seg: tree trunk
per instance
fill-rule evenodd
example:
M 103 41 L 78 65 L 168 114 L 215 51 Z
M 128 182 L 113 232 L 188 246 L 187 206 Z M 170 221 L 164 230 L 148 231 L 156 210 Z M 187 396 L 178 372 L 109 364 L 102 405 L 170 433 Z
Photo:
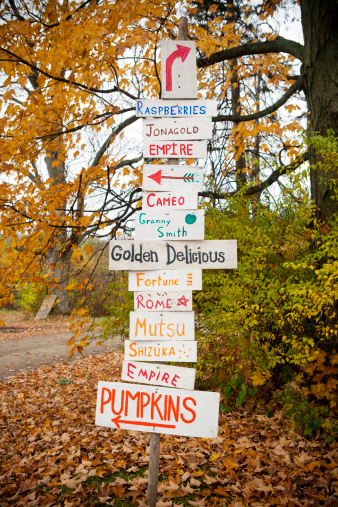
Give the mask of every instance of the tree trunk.
M 71 312 L 71 308 L 69 300 L 69 291 L 65 288 L 69 285 L 70 267 L 70 260 L 72 253 L 71 249 L 64 253 L 56 246 L 53 248 L 49 249 L 46 255 L 46 271 L 48 274 L 48 278 L 55 281 L 55 285 L 52 291 L 52 294 L 56 295 L 58 301 L 53 312 L 61 315 L 69 315 Z M 63 248 L 61 244 L 59 248 Z
M 303 67 L 304 85 L 308 108 L 308 127 L 309 135 L 315 133 L 326 136 L 328 129 L 333 129 L 338 135 L 338 93 L 337 89 L 338 75 L 337 65 L 338 59 L 338 12 L 336 0 L 301 0 L 302 23 L 305 47 L 305 57 Z M 337 211 L 337 202 L 333 198 L 333 191 L 330 185 L 330 180 L 337 180 L 337 173 L 333 169 L 326 173 L 320 170 L 311 169 L 311 190 L 312 196 L 317 206 L 317 217 L 325 222 L 329 221 L 333 213 Z M 310 164 L 316 164 L 320 160 L 312 147 L 310 153 Z
M 71 313 L 71 309 L 69 299 L 69 291 L 65 289 L 69 285 L 70 269 L 70 260 L 72 253 L 72 249 L 65 247 L 67 240 L 67 233 L 66 229 L 61 229 L 59 233 L 54 238 L 52 247 L 48 249 L 45 260 L 46 272 L 50 281 L 55 283 L 52 293 L 57 296 L 58 303 L 56 304 L 54 312 L 61 315 L 67 315 Z M 59 160 L 59 151 L 47 151 L 47 155 L 45 159 L 49 177 L 53 179 L 55 185 L 65 183 L 65 177 L 66 171 L 64 162 Z M 63 211 L 58 212 L 61 224 Z

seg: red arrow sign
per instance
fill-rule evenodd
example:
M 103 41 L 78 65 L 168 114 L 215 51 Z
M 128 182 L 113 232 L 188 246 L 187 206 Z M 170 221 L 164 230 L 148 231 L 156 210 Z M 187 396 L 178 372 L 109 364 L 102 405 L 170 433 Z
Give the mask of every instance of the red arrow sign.
M 153 180 L 160 185 L 161 185 L 161 180 L 164 179 L 178 179 L 183 180 L 186 182 L 190 182 L 188 181 L 194 182 L 194 173 L 187 173 L 183 176 L 168 176 L 162 175 L 162 169 L 151 175 L 147 176 Z
M 186 59 L 189 53 L 191 48 L 177 44 L 177 50 L 176 50 L 170 55 L 169 56 L 166 61 L 166 91 L 172 91 L 172 67 L 174 62 L 177 58 L 181 58 L 182 62 L 183 63 Z
M 111 420 L 114 422 L 119 429 L 120 427 L 120 423 L 136 425 L 145 426 L 157 427 L 170 428 L 176 428 L 176 425 L 164 424 L 157 423 L 151 422 L 135 421 L 131 421 L 121 420 L 121 416 L 119 415 Z

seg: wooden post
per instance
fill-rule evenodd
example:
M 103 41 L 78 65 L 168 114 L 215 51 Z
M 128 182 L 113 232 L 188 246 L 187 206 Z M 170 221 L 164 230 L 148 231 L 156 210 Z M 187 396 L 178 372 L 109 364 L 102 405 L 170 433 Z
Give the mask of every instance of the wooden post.
M 147 504 L 151 507 L 155 507 L 157 500 L 158 481 L 159 469 L 160 447 L 160 441 L 161 433 L 150 433 L 150 442 L 149 465 L 148 477 L 147 500 Z M 186 17 L 182 17 L 179 22 L 178 35 L 178 40 L 188 40 L 188 21 Z M 178 165 L 178 159 L 168 159 L 168 165 Z

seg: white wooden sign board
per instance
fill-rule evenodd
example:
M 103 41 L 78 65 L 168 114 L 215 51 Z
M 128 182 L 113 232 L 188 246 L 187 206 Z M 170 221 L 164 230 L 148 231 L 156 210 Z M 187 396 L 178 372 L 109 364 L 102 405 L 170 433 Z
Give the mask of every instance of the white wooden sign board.
M 220 397 L 219 393 L 175 389 L 162 387 L 137 385 L 131 384 L 99 381 L 98 386 L 95 424 L 101 426 L 150 432 L 204 438 L 216 438 L 218 430 L 219 401 Z
M 162 98 L 167 99 L 188 98 L 197 99 L 197 78 L 196 55 L 196 49 L 195 42 L 191 41 L 180 41 L 164 40 L 160 41 L 161 55 L 161 71 L 162 93 Z
M 145 158 L 177 158 L 181 159 L 194 158 L 207 158 L 207 141 L 160 141 L 147 139 L 143 143 L 143 154 Z
M 145 119 L 142 120 L 143 143 L 147 140 L 155 141 L 160 140 L 172 141 L 173 140 L 204 140 L 212 138 L 213 123 L 211 117 L 204 117 L 189 118 L 167 118 Z
M 159 240 L 149 241 L 133 240 L 135 241 L 121 240 L 113 240 L 110 242 L 109 269 L 114 270 L 129 270 L 134 271 L 138 270 L 175 269 L 183 269 L 187 270 L 196 269 L 237 269 L 237 240 L 216 240 L 194 241 L 163 241 Z M 148 290 L 152 287 L 150 285 L 143 290 Z M 174 285 L 173 289 L 182 288 Z M 154 285 L 154 289 L 161 288 Z M 167 287 L 162 286 L 165 290 Z
M 203 188 L 203 171 L 202 167 L 190 166 L 161 165 L 157 164 L 145 164 L 143 167 L 143 181 L 142 186 L 144 191 L 169 191 L 182 192 L 189 191 L 200 192 Z
M 150 240 L 154 239 L 171 240 L 178 240 L 182 239 L 191 240 L 204 240 L 204 210 L 176 210 L 162 211 L 156 208 L 155 210 L 139 211 L 135 213 L 135 230 L 134 234 L 135 240 Z
M 195 331 L 194 312 L 130 312 L 130 323 L 129 340 L 145 340 L 149 341 L 168 340 L 195 340 Z
M 165 290 L 170 296 L 171 291 L 184 290 L 202 290 L 202 269 L 180 269 L 178 270 L 165 270 L 143 271 L 129 271 L 129 279 L 128 290 L 132 291 Z
M 179 311 L 184 312 L 192 311 L 192 291 L 185 291 L 169 291 L 168 292 L 162 291 L 138 292 L 134 292 L 134 311 L 146 311 L 150 312 L 155 311 L 175 312 Z M 174 271 L 170 272 L 174 274 Z
M 197 362 L 197 341 L 170 341 L 166 340 L 162 341 L 137 341 L 125 340 L 124 343 L 125 360 L 146 361 L 158 361 L 181 362 Z
M 196 116 L 204 117 L 208 116 L 213 117 L 217 116 L 217 101 L 212 99 L 202 100 L 173 100 L 169 101 L 165 100 L 154 100 L 138 99 L 135 104 L 136 108 L 136 116 L 141 117 L 198 117 Z
M 159 385 L 165 387 L 173 387 L 181 389 L 194 389 L 195 377 L 196 370 L 193 368 L 171 366 L 163 364 L 157 364 L 141 362 L 127 361 L 123 361 L 121 380 L 137 382 L 144 384 Z
M 142 209 L 147 211 L 155 208 L 159 211 L 162 210 L 193 209 L 191 210 L 197 209 L 198 201 L 198 193 L 196 192 L 181 191 L 173 192 L 162 192 L 159 191 L 155 192 L 142 192 Z

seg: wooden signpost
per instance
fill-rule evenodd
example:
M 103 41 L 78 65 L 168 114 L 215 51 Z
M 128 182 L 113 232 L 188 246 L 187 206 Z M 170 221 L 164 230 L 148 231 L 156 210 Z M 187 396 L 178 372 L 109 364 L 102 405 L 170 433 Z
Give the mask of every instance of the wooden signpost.
M 206 158 L 206 140 L 212 137 L 211 117 L 217 114 L 216 101 L 197 99 L 196 56 L 195 43 L 187 41 L 187 18 L 181 18 L 179 30 L 179 41 L 165 41 L 161 43 L 162 73 L 162 100 L 136 100 L 136 116 L 143 118 L 143 138 L 144 156 L 148 158 L 168 158 L 168 164 L 147 164 L 143 170 L 143 209 L 135 214 L 135 240 L 110 241 L 109 270 L 129 270 L 129 290 L 134 291 L 134 312 L 130 313 L 130 339 L 124 342 L 124 358 L 121 378 L 126 383 L 99 382 L 97 395 L 96 424 L 101 426 L 150 432 L 150 442 L 147 505 L 156 506 L 159 467 L 160 433 L 207 438 L 215 438 L 217 434 L 220 397 L 218 393 L 194 391 L 196 369 L 170 366 L 163 362 L 192 363 L 197 361 L 197 348 L 191 290 L 202 290 L 202 269 L 235 269 L 237 265 L 237 240 L 204 241 L 204 212 L 197 209 L 197 194 L 203 189 L 203 168 L 178 164 L 178 159 Z

